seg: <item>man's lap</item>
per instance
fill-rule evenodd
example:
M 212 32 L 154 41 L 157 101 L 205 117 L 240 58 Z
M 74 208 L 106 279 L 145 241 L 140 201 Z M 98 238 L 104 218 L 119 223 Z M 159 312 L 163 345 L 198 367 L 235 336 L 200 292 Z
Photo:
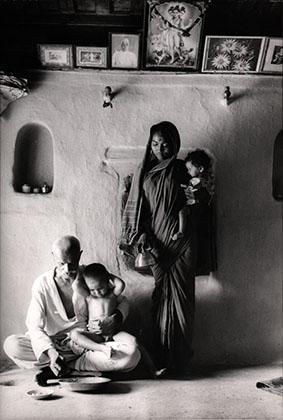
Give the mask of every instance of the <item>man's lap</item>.
M 6 354 L 19 366 L 25 368 L 30 369 L 34 367 L 44 367 L 49 365 L 49 360 L 48 356 L 41 361 L 37 360 L 32 347 L 30 338 L 25 335 L 18 334 L 9 336 L 5 341 L 3 347 Z M 54 344 L 59 353 L 63 356 L 67 363 L 72 360 L 76 359 L 79 356 L 72 352 L 70 348 L 60 346 L 55 342 Z
M 71 363 L 76 370 L 88 371 L 97 370 L 103 371 L 120 370 L 128 371 L 134 368 L 137 364 L 140 358 L 140 354 L 134 343 L 125 343 L 121 341 L 110 341 L 105 344 L 110 346 L 115 350 L 114 353 L 113 358 L 109 359 L 101 352 L 86 351 L 82 348 L 78 346 L 77 350 L 71 349 L 68 342 L 64 338 L 63 343 L 58 341 L 54 344 L 59 353 L 63 356 L 67 363 Z M 39 362 L 36 358 L 32 348 L 30 338 L 24 335 L 12 335 L 5 340 L 4 349 L 7 355 L 19 366 L 23 368 L 31 369 L 36 367 L 41 368 L 49 365 L 48 357 L 45 362 Z

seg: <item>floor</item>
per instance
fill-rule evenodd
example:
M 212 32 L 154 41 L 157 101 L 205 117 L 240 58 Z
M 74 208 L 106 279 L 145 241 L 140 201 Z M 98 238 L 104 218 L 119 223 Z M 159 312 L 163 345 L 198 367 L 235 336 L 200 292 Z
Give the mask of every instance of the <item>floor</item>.
M 59 385 L 55 385 L 51 387 L 55 392 L 51 400 L 35 400 L 25 394 L 28 390 L 36 388 L 33 381 L 34 373 L 15 369 L 0 373 L 0 420 L 31 420 L 36 419 L 40 420 L 51 419 L 57 420 L 66 419 L 124 420 L 128 419 L 141 420 L 155 419 L 166 420 L 199 419 L 281 419 L 283 414 L 281 397 L 256 388 L 256 381 L 266 380 L 282 376 L 282 370 L 280 366 L 274 366 L 247 367 L 239 369 L 218 369 L 195 373 L 190 379 L 182 380 L 171 379 L 153 380 L 111 381 L 101 392 L 83 393 L 73 392 Z

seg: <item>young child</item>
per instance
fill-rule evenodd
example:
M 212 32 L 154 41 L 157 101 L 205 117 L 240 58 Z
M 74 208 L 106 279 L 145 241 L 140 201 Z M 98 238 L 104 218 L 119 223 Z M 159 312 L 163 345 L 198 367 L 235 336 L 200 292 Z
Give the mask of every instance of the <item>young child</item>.
M 83 273 L 84 279 L 80 277 L 76 279 L 73 285 L 74 291 L 74 304 L 77 320 L 86 325 L 82 328 L 76 328 L 70 332 L 71 348 L 78 346 L 85 349 L 103 352 L 109 359 L 116 351 L 112 349 L 108 341 L 119 341 L 130 344 L 136 338 L 126 332 L 119 332 L 112 337 L 102 335 L 100 329 L 100 325 L 106 317 L 110 316 L 115 312 L 119 299 L 125 287 L 124 281 L 118 277 L 111 275 L 102 264 L 95 263 L 86 266 Z M 164 368 L 158 371 L 146 349 L 140 343 L 139 346 L 145 366 L 153 378 L 161 377 L 164 372 Z M 78 305 L 78 297 L 83 297 L 88 307 Z M 86 316 L 88 316 L 86 324 Z
M 100 328 L 101 324 L 105 318 L 112 315 L 115 311 L 118 304 L 118 298 L 122 293 L 125 287 L 124 281 L 117 277 L 111 275 L 102 264 L 94 263 L 85 267 L 83 274 L 84 280 L 81 278 L 74 281 L 74 305 L 77 318 L 79 322 L 86 323 L 86 308 L 87 310 L 87 325 L 82 328 L 76 328 L 70 332 L 70 338 L 75 344 L 86 349 L 91 350 L 102 351 L 109 359 L 113 351 L 111 347 L 105 344 L 108 341 L 115 341 L 115 338 L 119 340 L 118 334 L 123 334 L 123 341 L 127 340 L 127 336 L 132 340 L 132 336 L 124 332 L 116 334 L 112 337 L 102 335 Z M 76 303 L 79 301 L 78 296 L 83 297 L 87 307 L 81 307 Z
M 179 231 L 172 236 L 173 241 L 183 237 L 185 233 L 187 222 L 187 218 L 189 217 L 191 210 L 191 206 L 199 204 L 210 205 L 214 194 L 214 177 L 212 165 L 212 159 L 203 149 L 197 149 L 188 153 L 185 159 L 185 163 L 188 173 L 191 178 L 188 185 L 181 185 L 185 190 L 186 198 L 187 196 L 186 205 L 179 211 Z

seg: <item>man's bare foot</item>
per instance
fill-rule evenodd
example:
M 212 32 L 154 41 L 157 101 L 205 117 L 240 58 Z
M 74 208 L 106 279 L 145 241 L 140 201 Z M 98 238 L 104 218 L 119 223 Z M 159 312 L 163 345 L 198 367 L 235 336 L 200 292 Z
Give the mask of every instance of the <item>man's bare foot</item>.
M 50 368 L 49 366 L 42 368 L 35 376 L 35 381 L 38 385 L 43 387 L 48 386 L 47 381 L 50 379 L 56 379 L 57 377 Z

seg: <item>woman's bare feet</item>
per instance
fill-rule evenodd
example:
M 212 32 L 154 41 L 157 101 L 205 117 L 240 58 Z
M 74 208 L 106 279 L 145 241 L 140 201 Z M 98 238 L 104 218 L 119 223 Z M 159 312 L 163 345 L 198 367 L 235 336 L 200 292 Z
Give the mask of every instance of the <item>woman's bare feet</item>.
M 163 369 L 156 370 L 154 373 L 154 377 L 155 379 L 159 379 L 165 376 L 167 372 L 167 368 L 161 368 Z

